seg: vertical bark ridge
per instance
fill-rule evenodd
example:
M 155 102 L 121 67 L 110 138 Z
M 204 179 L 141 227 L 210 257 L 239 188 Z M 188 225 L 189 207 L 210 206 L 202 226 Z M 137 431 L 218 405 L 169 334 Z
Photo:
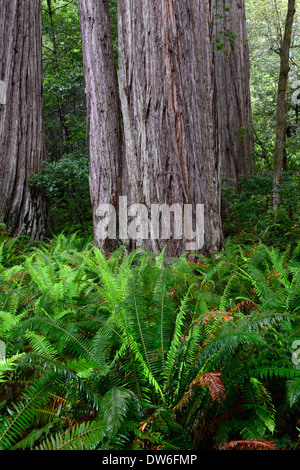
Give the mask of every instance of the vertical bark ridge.
M 117 80 L 113 54 L 113 48 L 108 0 L 79 0 L 79 7 L 80 12 L 86 99 L 88 120 L 88 133 L 87 138 L 90 166 L 90 189 L 93 211 L 95 243 L 99 248 L 104 247 L 104 242 L 99 237 L 97 229 L 99 218 L 98 211 L 101 204 L 112 204 L 117 207 L 119 188 L 121 161 L 121 127 Z M 111 248 L 108 241 L 107 249 Z
M 253 148 L 251 98 L 250 97 L 250 74 L 249 53 L 247 39 L 245 8 L 243 1 L 234 1 L 222 0 L 218 2 L 217 8 L 212 8 L 212 41 L 217 38 L 225 42 L 224 49 L 218 50 L 214 45 L 214 82 L 217 113 L 216 117 L 218 129 L 217 136 L 218 151 L 222 162 L 222 174 L 224 187 L 232 187 L 237 193 L 239 189 L 239 178 L 253 169 L 254 163 L 251 159 Z M 232 42 L 228 41 L 222 33 L 232 33 Z M 228 13 L 226 7 L 230 8 Z
M 6 224 L 9 231 L 14 235 L 27 235 L 35 239 L 40 239 L 49 234 L 49 223 L 47 206 L 45 196 L 41 190 L 31 188 L 29 183 L 30 175 L 39 171 L 46 157 L 43 118 L 42 52 L 41 47 L 41 22 L 40 1 L 23 2 L 19 0 L 2 0 L 0 8 L 0 78 L 6 85 L 6 104 L 0 108 L 0 220 Z
M 222 233 L 220 215 L 220 169 L 215 140 L 215 126 L 213 118 L 212 49 L 210 41 L 210 1 L 204 0 L 203 2 L 188 0 L 183 4 L 180 0 L 146 0 L 141 3 L 122 0 L 119 3 L 119 24 L 120 64 L 119 83 L 124 123 L 126 174 L 130 178 L 136 179 L 135 161 L 140 163 L 140 191 L 133 194 L 140 199 L 133 201 L 143 204 L 184 204 L 189 203 L 205 205 L 205 251 L 218 251 L 222 245 Z M 176 256 L 184 251 L 185 240 L 169 240 L 167 252 Z M 131 188 L 123 174 L 123 194 L 131 194 Z M 166 241 L 156 241 L 161 250 Z M 126 75 L 131 70 L 131 79 L 129 85 Z

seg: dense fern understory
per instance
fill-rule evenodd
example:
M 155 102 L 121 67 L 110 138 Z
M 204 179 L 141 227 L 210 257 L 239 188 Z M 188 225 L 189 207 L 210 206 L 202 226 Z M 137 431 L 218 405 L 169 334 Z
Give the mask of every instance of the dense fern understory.
M 62 235 L 47 244 L 23 243 L 22 238 L 10 239 L 3 236 L 0 246 L 0 338 L 6 345 L 6 359 L 0 362 L 0 450 L 52 450 L 247 449 L 297 449 L 300 412 L 300 369 L 294 343 L 300 336 L 298 316 L 300 312 L 300 246 L 283 252 L 261 245 L 242 248 L 228 242 L 225 251 L 218 257 L 198 257 L 198 262 L 191 262 L 187 256 L 176 259 L 170 259 L 140 250 L 128 254 L 121 248 L 108 256 L 75 236 L 68 238 Z

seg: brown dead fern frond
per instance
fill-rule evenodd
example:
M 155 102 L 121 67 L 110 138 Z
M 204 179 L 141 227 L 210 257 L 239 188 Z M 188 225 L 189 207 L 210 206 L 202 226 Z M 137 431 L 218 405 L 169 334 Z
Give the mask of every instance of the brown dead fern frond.
M 179 410 L 185 407 L 193 397 L 196 391 L 199 387 L 203 387 L 208 386 L 209 392 L 211 397 L 213 401 L 217 401 L 221 403 L 225 398 L 225 388 L 221 378 L 221 372 L 216 372 L 214 373 L 206 373 L 198 376 L 191 382 L 187 391 L 186 391 L 181 399 L 173 409 L 173 411 Z
M 277 446 L 275 441 L 252 440 L 233 440 L 223 445 L 220 449 L 221 450 L 277 450 Z

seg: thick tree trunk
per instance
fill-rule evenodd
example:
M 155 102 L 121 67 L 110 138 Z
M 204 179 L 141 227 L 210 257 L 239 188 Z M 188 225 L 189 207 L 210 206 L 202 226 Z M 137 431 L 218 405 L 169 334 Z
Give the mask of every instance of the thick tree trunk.
M 212 13 L 214 52 L 214 80 L 217 117 L 217 126 L 218 150 L 222 163 L 222 174 L 224 187 L 231 187 L 237 192 L 239 188 L 239 177 L 248 174 L 253 167 L 251 156 L 253 149 L 252 120 L 250 89 L 250 74 L 249 53 L 247 39 L 245 8 L 244 1 L 234 1 L 222 0 L 217 3 L 217 7 L 213 4 Z
M 15 236 L 23 234 L 30 236 L 35 239 L 40 239 L 48 234 L 48 226 L 47 207 L 45 197 L 40 190 L 30 188 L 29 181 L 30 175 L 39 171 L 45 159 L 45 148 L 43 118 L 42 56 L 41 45 L 41 21 L 40 0 L 2 0 L 0 4 L 0 80 L 4 83 L 5 93 L 5 104 L 0 105 L 0 221 L 5 223 L 9 231 Z
M 293 23 L 295 12 L 296 0 L 289 0 L 285 28 L 284 36 L 281 47 L 280 54 L 280 69 L 278 85 L 276 121 L 276 137 L 274 157 L 273 178 L 273 210 L 277 212 L 280 202 L 279 187 L 282 177 L 282 166 L 285 147 L 286 131 L 287 100 L 288 98 L 288 77 L 290 68 L 289 61 L 290 47 L 291 43 Z
M 95 244 L 102 249 L 106 223 L 105 204 L 119 205 L 120 211 L 112 214 L 118 217 L 120 228 L 118 232 L 112 230 L 130 249 L 146 243 L 152 250 L 159 251 L 167 244 L 167 254 L 177 256 L 185 251 L 216 252 L 223 247 L 221 216 L 221 188 L 222 168 L 231 185 L 236 189 L 239 175 L 246 173 L 250 148 L 248 132 L 234 135 L 251 126 L 248 49 L 240 39 L 246 37 L 243 1 L 231 11 L 233 33 L 240 38 L 229 57 L 215 50 L 213 37 L 217 30 L 214 3 L 210 0 L 146 0 L 142 1 L 118 0 L 119 61 L 119 93 L 123 123 L 123 148 L 121 144 L 120 115 L 107 1 L 79 0 L 80 10 L 88 115 L 88 142 L 90 158 L 91 192 L 94 210 Z M 225 3 L 220 3 L 224 11 Z
M 169 208 L 174 204 L 179 204 L 182 209 L 184 205 L 204 205 L 204 244 L 195 251 L 216 252 L 223 246 L 220 209 L 221 167 L 216 145 L 216 130 L 214 110 L 213 57 L 211 31 L 210 0 L 186 0 L 145 0 L 141 2 L 119 0 L 119 85 L 124 127 L 124 159 L 122 181 L 122 191 L 128 198 L 128 204 L 140 203 L 148 207 L 149 234 L 154 227 L 150 204 L 166 204 Z M 174 237 L 170 240 L 152 237 L 145 241 L 154 249 L 161 249 L 167 243 L 167 254 L 176 256 L 185 251 L 190 237 L 188 232 L 182 232 L 182 239 L 174 239 L 175 233 L 171 231 Z
M 79 0 L 79 6 L 81 25 L 84 69 L 88 124 L 88 148 L 90 163 L 90 188 L 93 211 L 95 243 L 99 248 L 111 248 L 111 240 L 107 239 L 105 245 L 99 226 L 99 222 L 104 215 L 101 208 L 107 203 L 117 208 L 120 182 L 121 154 L 121 122 L 116 71 L 114 60 L 108 0 Z

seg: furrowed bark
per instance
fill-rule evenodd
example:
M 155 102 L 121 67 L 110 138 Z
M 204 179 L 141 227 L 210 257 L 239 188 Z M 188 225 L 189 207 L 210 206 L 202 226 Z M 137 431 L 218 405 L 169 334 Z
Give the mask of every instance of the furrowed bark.
M 43 193 L 40 189 L 30 187 L 29 182 L 31 174 L 39 171 L 46 157 L 43 118 L 42 54 L 41 45 L 41 21 L 40 0 L 31 0 L 27 2 L 20 0 L 2 0 L 0 4 L 0 79 L 4 84 L 4 104 L 0 105 L 0 221 L 6 224 L 8 230 L 13 236 L 26 235 L 36 239 L 41 239 L 49 234 L 49 223 L 46 199 Z
M 142 2 L 118 0 L 119 61 L 118 88 L 116 78 L 107 1 L 80 0 L 84 64 L 88 113 L 88 141 L 90 160 L 91 193 L 94 210 L 94 229 L 96 245 L 101 248 L 105 245 L 99 234 L 103 204 L 112 204 L 118 209 L 119 195 L 127 198 L 127 205 L 116 216 L 127 226 L 118 237 L 130 249 L 144 244 L 159 252 L 167 244 L 166 254 L 177 256 L 188 250 L 206 253 L 219 251 L 223 246 L 221 215 L 221 181 L 223 172 L 233 187 L 237 188 L 239 176 L 247 171 L 247 159 L 250 153 L 249 128 L 251 121 L 248 51 L 241 39 L 245 37 L 245 18 L 243 2 L 238 2 L 232 9 L 232 24 L 239 39 L 228 57 L 216 51 L 213 37 L 216 32 L 214 2 L 194 0 L 146 0 Z M 170 213 L 164 214 L 171 222 L 169 236 L 162 232 L 163 214 L 160 219 L 160 232 L 156 232 L 158 219 L 153 215 L 152 208 L 163 209 L 163 205 L 169 209 L 182 210 L 181 234 Z M 136 239 L 126 232 L 133 213 L 126 219 L 126 210 L 134 204 L 139 204 L 146 208 L 140 234 L 136 233 Z M 204 221 L 200 220 L 204 229 L 203 244 L 192 247 L 188 242 L 195 239 L 196 206 L 204 205 Z M 192 217 L 186 225 L 185 206 L 193 207 Z M 121 113 L 122 115 L 123 143 L 121 139 Z M 244 134 L 236 135 L 241 129 L 247 129 Z M 225 11 L 225 1 L 219 4 Z M 121 105 L 119 110 L 118 91 Z
M 216 145 L 216 127 L 214 117 L 213 51 L 211 41 L 211 28 L 210 1 L 188 0 L 184 2 L 177 0 L 146 0 L 139 2 L 119 0 L 119 86 L 124 126 L 124 162 L 122 178 L 122 193 L 128 196 L 128 204 L 139 203 L 149 206 L 153 204 L 181 204 L 203 204 L 205 209 L 204 224 L 204 241 L 203 252 L 214 252 L 220 250 L 223 241 L 220 209 L 221 167 Z M 183 233 L 183 239 L 158 240 L 143 240 L 153 248 L 160 250 L 167 243 L 167 254 L 176 256 L 185 251 L 188 238 Z M 153 225 L 149 208 L 149 228 Z
M 222 161 L 222 170 L 223 186 L 233 188 L 235 192 L 239 192 L 239 176 L 247 175 L 254 167 L 251 155 L 253 151 L 252 118 L 250 90 L 250 71 L 249 54 L 247 38 L 245 8 L 244 1 L 237 1 L 219 0 L 217 6 L 213 3 L 212 13 L 214 52 L 214 80 L 216 108 L 217 137 L 218 152 Z M 218 48 L 222 43 L 224 47 Z
M 90 189 L 93 211 L 93 219 L 95 239 L 95 245 L 100 248 L 111 249 L 115 242 L 107 239 L 105 243 L 101 238 L 98 229 L 98 223 L 101 217 L 99 209 L 103 204 L 111 204 L 117 208 L 120 181 L 121 153 L 121 123 L 116 72 L 113 54 L 113 47 L 108 0 L 79 0 L 85 83 L 88 123 L 87 139 L 90 165 Z

